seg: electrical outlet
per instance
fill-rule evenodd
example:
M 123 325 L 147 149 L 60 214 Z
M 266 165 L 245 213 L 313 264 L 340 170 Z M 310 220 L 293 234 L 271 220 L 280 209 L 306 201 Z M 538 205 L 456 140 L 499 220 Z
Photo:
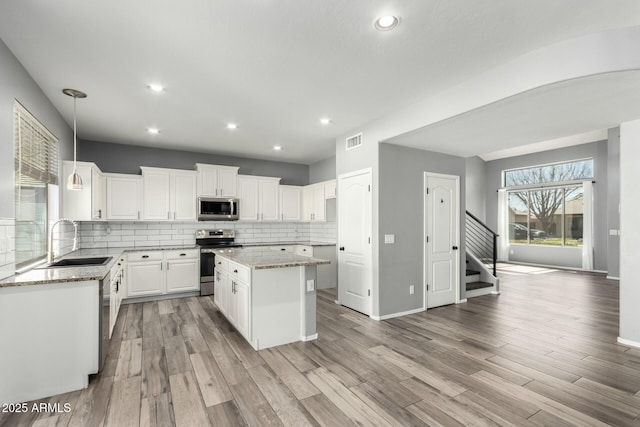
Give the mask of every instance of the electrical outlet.
M 311 292 L 315 290 L 315 280 L 311 279 L 309 280 L 307 280 L 307 292 Z
M 409 294 L 412 295 L 415 293 L 415 287 L 414 285 L 410 285 L 409 288 Z
M 509 254 L 512 255 L 514 254 L 514 250 L 512 249 L 510 249 Z
M 387 244 L 394 244 L 395 242 L 395 235 L 393 234 L 385 234 L 384 237 L 384 243 Z

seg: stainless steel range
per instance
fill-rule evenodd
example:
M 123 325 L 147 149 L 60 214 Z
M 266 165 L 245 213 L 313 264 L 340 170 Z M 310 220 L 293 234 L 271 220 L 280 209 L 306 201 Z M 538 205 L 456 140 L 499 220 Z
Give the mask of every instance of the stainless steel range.
M 214 292 L 214 286 L 215 254 L 212 252 L 217 249 L 235 247 L 242 247 L 242 245 L 235 243 L 235 234 L 234 230 L 216 229 L 218 230 L 200 230 L 196 231 L 196 243 L 200 248 L 200 281 L 201 295 L 212 295 Z

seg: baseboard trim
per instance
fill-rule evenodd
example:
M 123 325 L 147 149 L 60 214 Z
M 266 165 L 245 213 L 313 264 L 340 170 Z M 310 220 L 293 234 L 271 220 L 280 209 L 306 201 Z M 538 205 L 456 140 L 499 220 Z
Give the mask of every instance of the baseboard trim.
M 126 298 L 122 300 L 121 304 L 131 304 L 135 303 L 156 301 L 170 299 L 190 297 L 200 297 L 200 291 L 192 291 L 188 292 L 176 293 L 148 296 L 132 297 Z
M 334 300 L 334 303 L 337 305 L 341 305 L 341 304 L 338 300 Z
M 456 302 L 456 304 L 460 304 L 465 303 L 467 302 L 467 298 L 463 298 L 465 299 L 462 299 Z
M 617 339 L 618 344 L 619 343 L 628 346 L 633 347 L 640 348 L 640 342 L 635 341 L 626 339 L 619 337 Z
M 315 334 L 307 336 L 303 336 L 301 337 L 301 341 L 305 342 L 315 340 L 318 338 L 318 334 L 316 332 Z
M 619 282 L 620 278 L 616 276 L 608 276 L 610 275 L 606 276 L 606 279 L 614 280 L 618 280 Z
M 377 321 L 385 320 L 398 317 L 409 315 L 417 313 L 424 311 L 424 308 L 417 308 L 419 309 L 415 309 L 407 311 L 394 313 L 381 316 L 375 316 L 371 315 L 370 318 Z

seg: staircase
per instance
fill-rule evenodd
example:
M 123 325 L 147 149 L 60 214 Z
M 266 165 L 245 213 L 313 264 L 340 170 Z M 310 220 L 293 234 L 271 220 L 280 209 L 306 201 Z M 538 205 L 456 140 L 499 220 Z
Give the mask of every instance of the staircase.
M 474 215 L 467 211 L 466 214 L 466 226 L 465 237 L 467 265 L 465 282 L 466 284 L 466 294 L 467 298 L 493 293 L 494 294 L 499 294 L 499 280 L 496 273 L 497 251 L 497 239 L 498 235 Z

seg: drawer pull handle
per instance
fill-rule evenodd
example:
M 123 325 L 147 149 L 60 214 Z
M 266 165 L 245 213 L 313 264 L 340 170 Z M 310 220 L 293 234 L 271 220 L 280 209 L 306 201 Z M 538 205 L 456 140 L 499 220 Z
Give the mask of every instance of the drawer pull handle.
M 234 269 L 234 273 L 238 273 L 238 270 L 236 269 Z
M 286 248 L 282 248 L 279 250 L 283 251 L 286 251 Z
M 180 256 L 186 256 L 186 253 L 181 253 Z
M 149 258 L 149 255 L 143 255 L 142 258 L 147 259 L 145 258 Z

